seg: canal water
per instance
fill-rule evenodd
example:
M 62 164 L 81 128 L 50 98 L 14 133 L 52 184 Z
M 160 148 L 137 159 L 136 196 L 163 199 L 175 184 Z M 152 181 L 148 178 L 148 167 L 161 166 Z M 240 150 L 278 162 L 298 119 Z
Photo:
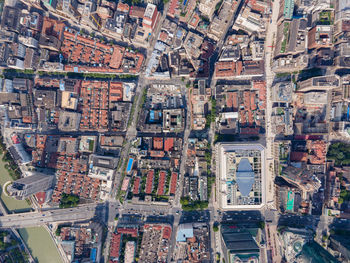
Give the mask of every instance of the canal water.
M 23 239 L 25 241 L 33 256 L 39 263 L 62 263 L 60 256 L 57 250 L 53 240 L 51 239 L 50 235 L 44 227 L 33 227 L 29 228 L 19 229 L 19 232 Z M 4 163 L 2 160 L 2 156 L 0 153 L 0 180 L 1 198 L 4 204 L 9 212 L 23 212 L 31 210 L 31 206 L 25 201 L 17 200 L 11 197 L 6 196 L 2 191 L 2 187 L 6 182 L 14 180 L 10 176 L 7 171 L 4 167 Z
M 44 227 L 29 227 L 31 228 L 19 229 L 20 235 L 26 243 L 30 250 L 35 260 L 40 263 L 62 263 L 61 259 L 56 247 L 47 231 Z

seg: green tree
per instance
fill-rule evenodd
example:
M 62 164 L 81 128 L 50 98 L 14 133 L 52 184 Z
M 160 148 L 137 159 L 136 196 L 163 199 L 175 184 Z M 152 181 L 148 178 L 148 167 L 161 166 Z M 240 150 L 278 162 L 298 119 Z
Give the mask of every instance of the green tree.
M 61 231 L 62 227 L 62 226 L 59 225 L 56 229 L 55 234 L 57 235 L 55 236 L 60 236 Z
M 339 142 L 338 142 L 330 145 L 327 154 L 327 158 L 331 160 L 334 160 L 335 166 L 339 166 L 346 165 L 350 164 L 350 144 Z
M 63 193 L 61 197 L 60 203 L 59 207 L 62 208 L 74 207 L 77 206 L 80 200 L 79 196 L 73 194 L 69 194 Z
M 180 202 L 183 206 L 186 205 L 190 204 L 189 203 L 189 198 L 187 197 L 181 197 Z
M 214 232 L 218 232 L 219 230 L 219 223 L 218 222 L 214 222 L 213 226 L 213 230 Z
M 258 224 L 260 229 L 264 229 L 265 227 L 265 222 L 264 221 L 260 221 Z

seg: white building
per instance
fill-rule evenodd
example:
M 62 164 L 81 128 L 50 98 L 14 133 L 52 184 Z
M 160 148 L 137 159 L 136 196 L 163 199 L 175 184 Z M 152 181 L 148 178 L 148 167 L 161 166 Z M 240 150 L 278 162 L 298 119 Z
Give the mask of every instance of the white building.
M 244 144 L 222 143 L 217 146 L 217 157 L 218 163 L 217 168 L 218 172 L 217 183 L 217 193 L 219 197 L 219 206 L 223 209 L 231 210 L 232 209 L 258 209 L 263 207 L 265 203 L 265 162 L 265 148 L 260 144 Z
M 210 19 L 211 19 L 215 11 L 216 5 L 221 1 L 219 0 L 201 0 L 198 6 L 199 10 L 202 14 Z
M 100 156 L 92 154 L 90 158 L 89 169 L 88 177 L 89 175 L 89 177 L 101 180 L 101 184 L 100 199 L 103 200 L 107 200 L 112 189 L 114 174 L 114 172 L 116 168 L 118 163 L 118 159 L 108 156 Z

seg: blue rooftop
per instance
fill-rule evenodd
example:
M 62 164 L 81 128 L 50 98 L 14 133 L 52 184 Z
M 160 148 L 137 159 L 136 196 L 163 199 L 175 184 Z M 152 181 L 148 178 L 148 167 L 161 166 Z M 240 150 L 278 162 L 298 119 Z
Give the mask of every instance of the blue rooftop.
M 176 35 L 177 38 L 181 38 L 183 34 L 182 30 L 180 29 L 179 29 L 176 34 Z
M 151 110 L 150 113 L 150 121 L 152 121 L 153 122 L 155 118 L 154 110 Z
M 65 84 L 63 80 L 60 80 L 59 84 L 61 92 L 62 91 L 66 90 L 65 89 Z
M 181 224 L 180 226 L 179 224 L 176 240 L 178 242 L 185 242 L 187 238 L 192 238 L 194 236 L 193 232 L 193 228 L 192 224 Z
M 97 252 L 96 248 L 92 248 L 90 255 L 90 259 L 92 262 L 96 262 L 96 256 Z
M 236 176 L 236 180 L 238 184 L 239 191 L 241 192 L 242 196 L 249 196 L 249 194 L 251 190 L 254 183 L 254 179 L 255 175 L 251 164 L 247 158 L 243 158 L 238 165 Z

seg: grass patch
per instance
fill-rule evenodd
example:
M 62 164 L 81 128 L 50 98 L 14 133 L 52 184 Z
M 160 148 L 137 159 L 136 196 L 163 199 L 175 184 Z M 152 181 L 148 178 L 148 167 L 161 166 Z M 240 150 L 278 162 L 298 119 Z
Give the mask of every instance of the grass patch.
M 91 151 L 92 152 L 94 148 L 94 142 L 95 144 L 94 140 L 89 140 L 89 151 Z
M 206 116 L 206 128 L 209 128 L 212 122 L 215 122 L 216 114 L 216 100 L 212 98 L 211 97 L 210 103 L 211 101 L 211 110 Z
M 277 114 L 280 115 L 284 115 L 284 111 L 283 108 L 277 108 Z
M 332 25 L 333 23 L 332 11 L 329 11 L 326 10 L 322 11 L 319 15 L 319 20 L 317 22 L 318 25 Z
M 276 74 L 276 78 L 278 78 L 287 77 L 291 75 L 292 74 L 288 73 L 284 72 L 286 73 L 278 73 Z
M 282 41 L 280 53 L 284 53 L 286 51 L 286 47 L 289 37 L 289 23 L 284 23 L 283 34 L 283 41 Z
M 284 39 L 281 45 L 281 48 L 280 53 L 284 53 L 286 49 L 286 45 L 287 41 L 288 40 Z

